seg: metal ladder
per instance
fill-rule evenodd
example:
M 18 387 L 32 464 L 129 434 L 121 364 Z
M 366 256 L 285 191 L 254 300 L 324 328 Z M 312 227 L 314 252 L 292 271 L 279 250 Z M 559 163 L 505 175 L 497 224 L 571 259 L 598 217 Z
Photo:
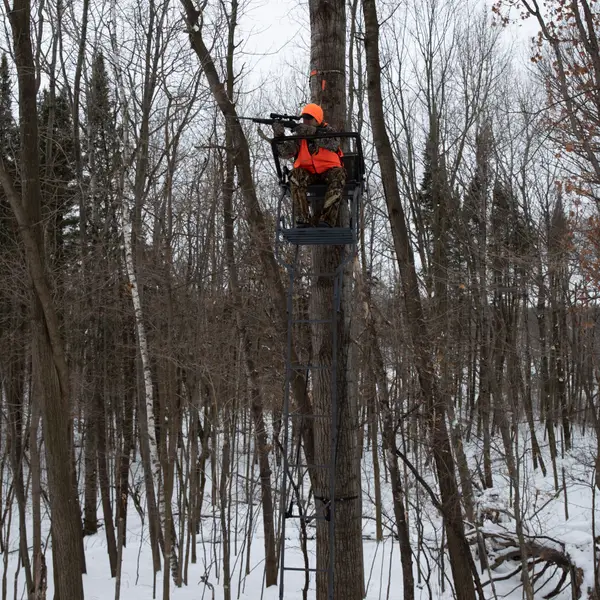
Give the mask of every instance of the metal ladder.
M 335 473 L 338 431 L 337 388 L 338 316 L 341 300 L 344 268 L 356 253 L 357 235 L 349 236 L 349 228 L 320 229 L 295 229 L 283 231 L 283 239 L 294 246 L 292 262 L 285 262 L 280 251 L 276 252 L 277 260 L 287 269 L 288 277 L 287 310 L 287 353 L 284 398 L 282 417 L 283 439 L 282 449 L 283 459 L 280 506 L 281 526 L 279 599 L 284 600 L 284 583 L 286 572 L 305 572 L 307 581 L 311 573 L 327 575 L 328 600 L 333 600 L 334 591 L 335 537 Z M 327 520 L 329 532 L 329 557 L 327 565 L 308 565 L 304 554 L 304 565 L 288 564 L 286 549 L 286 525 L 289 520 L 299 521 L 301 546 L 306 543 L 308 523 Z M 331 407 L 330 413 L 306 415 L 290 407 L 291 380 L 296 372 L 305 373 L 307 383 L 315 371 L 329 371 Z M 328 318 L 313 319 L 299 314 L 294 302 L 298 285 L 304 278 L 327 277 L 332 283 L 331 313 Z M 295 330 L 302 326 L 326 328 L 330 330 L 332 354 L 330 365 L 316 363 L 309 359 L 304 362 L 292 363 L 292 352 Z M 330 443 L 328 461 L 323 464 L 310 463 L 302 451 L 300 431 L 305 420 L 329 419 Z M 301 246 L 326 245 L 343 245 L 349 242 L 337 267 L 332 273 L 304 272 L 297 267 Z M 325 498 L 316 498 L 303 492 L 310 470 L 322 470 L 327 472 L 327 494 Z M 291 430 L 295 430 L 296 434 L 292 439 Z
M 294 314 L 293 302 L 297 272 L 295 268 L 289 269 L 289 284 L 287 300 L 288 314 L 288 354 L 286 364 L 286 379 L 283 412 L 283 471 L 281 487 L 281 518 L 280 583 L 280 599 L 284 599 L 284 579 L 287 571 L 303 571 L 308 577 L 310 573 L 326 573 L 328 582 L 328 599 L 333 600 L 335 551 L 335 474 L 338 428 L 337 401 L 337 317 L 341 299 L 341 280 L 343 273 L 343 266 L 334 273 L 325 275 L 333 279 L 332 313 L 329 319 L 306 319 Z M 329 532 L 329 551 L 328 564 L 311 566 L 306 563 L 302 566 L 286 564 L 286 521 L 299 520 L 303 545 L 307 539 L 306 526 L 313 521 L 327 521 Z M 317 370 L 329 370 L 331 401 L 331 413 L 306 415 L 290 409 L 290 383 L 295 370 L 306 374 L 306 379 Z M 332 339 L 332 355 L 330 366 L 311 362 L 293 364 L 290 360 L 294 331 L 296 325 L 304 325 L 329 328 Z M 329 419 L 330 442 L 329 459 L 325 464 L 310 463 L 302 452 L 300 431 L 303 424 L 303 419 Z M 304 481 L 311 470 L 323 469 L 327 474 L 327 502 L 315 498 L 311 501 L 301 490 L 304 486 Z M 296 430 L 296 442 L 290 443 L 291 428 Z
M 290 189 L 286 171 L 281 167 L 276 149 L 277 141 L 272 141 L 274 159 L 281 191 L 277 207 L 277 221 L 275 245 L 275 259 L 287 270 L 288 280 L 287 307 L 287 352 L 284 397 L 282 415 L 283 443 L 281 448 L 283 470 L 280 489 L 280 507 L 281 529 L 279 565 L 279 599 L 284 600 L 285 575 L 291 572 L 304 572 L 306 587 L 312 574 L 327 576 L 327 599 L 334 599 L 335 532 L 335 507 L 336 460 L 338 437 L 337 375 L 338 335 L 338 315 L 341 303 L 344 268 L 356 256 L 359 233 L 360 202 L 364 188 L 364 162 L 359 134 L 349 133 L 337 134 L 355 141 L 355 153 L 346 155 L 344 159 L 348 180 L 344 189 L 342 202 L 347 203 L 348 209 L 344 227 L 325 228 L 313 227 L 295 227 L 294 207 L 283 208 L 290 197 Z M 302 553 L 302 565 L 289 563 L 286 532 L 288 522 L 295 520 L 300 524 L 300 549 L 305 548 L 307 540 L 307 526 L 313 522 L 327 522 L 329 538 L 328 565 L 310 565 L 306 552 Z M 318 373 L 328 369 L 331 405 L 326 414 L 306 414 L 291 408 L 291 381 L 298 372 L 305 374 L 305 386 Z M 327 277 L 332 283 L 331 309 L 328 318 L 312 319 L 308 316 L 298 314 L 294 301 L 298 284 L 308 277 Z M 302 326 L 311 328 L 311 335 L 317 327 L 330 329 L 332 353 L 330 365 L 315 363 L 310 359 L 292 363 L 295 331 Z M 310 464 L 302 450 L 302 432 L 306 419 L 313 423 L 329 419 L 329 433 L 330 439 L 328 457 L 324 464 Z M 304 271 L 298 267 L 301 248 L 315 246 L 344 246 L 340 261 L 332 272 L 312 272 L 310 267 Z M 304 491 L 310 472 L 327 472 L 327 477 L 323 480 L 326 497 L 316 499 L 309 484 L 308 492 Z M 309 186 L 307 195 L 310 205 L 321 206 L 326 189 L 326 185 Z M 331 133 L 318 137 L 332 137 Z

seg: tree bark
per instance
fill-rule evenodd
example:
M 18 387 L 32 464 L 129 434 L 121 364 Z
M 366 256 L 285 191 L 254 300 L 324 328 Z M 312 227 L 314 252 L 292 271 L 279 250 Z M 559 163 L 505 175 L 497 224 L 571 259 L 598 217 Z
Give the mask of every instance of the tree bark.
M 106 425 L 106 417 L 105 412 L 106 408 L 102 391 L 99 389 L 93 392 L 95 403 L 97 430 L 97 454 L 98 476 L 102 506 L 104 519 L 104 526 L 107 543 L 107 552 L 108 550 L 111 577 L 115 577 L 117 570 L 117 547 L 110 495 L 109 476 L 107 454 Z
M 140 133 L 142 147 L 136 157 L 135 185 L 133 181 L 129 166 L 135 154 L 130 139 L 129 125 L 122 127 L 122 151 L 118 185 L 121 214 L 121 222 L 125 267 L 133 308 L 138 349 L 141 362 L 143 390 L 138 403 L 140 434 L 140 443 L 144 473 L 154 572 L 161 569 L 159 548 L 161 544 L 166 519 L 161 464 L 156 433 L 156 420 L 154 406 L 154 392 L 148 342 L 135 261 L 136 248 L 134 232 L 139 201 L 139 170 L 145 168 L 144 147 L 144 129 Z M 120 107 L 124 124 L 129 122 L 129 98 L 125 89 L 121 64 L 120 47 L 116 35 L 117 20 L 116 0 L 112 0 L 110 7 L 111 11 L 111 19 L 114 29 L 111 33 L 111 46 L 116 80 L 119 90 Z M 131 209 L 132 203 L 134 208 L 133 215 Z
M 359 600 L 363 598 L 363 560 L 361 526 L 360 450 L 358 446 L 358 408 L 356 398 L 350 391 L 349 376 L 350 332 L 349 328 L 353 290 L 345 285 L 351 281 L 340 273 L 338 280 L 339 307 L 335 306 L 334 279 L 330 276 L 320 276 L 312 279 L 312 290 L 309 307 L 310 318 L 319 320 L 336 319 L 336 346 L 330 329 L 320 324 L 312 326 L 312 345 L 317 364 L 328 367 L 315 372 L 313 390 L 315 414 L 326 415 L 337 419 L 337 439 L 331 439 L 331 419 L 317 419 L 314 425 L 315 437 L 315 463 L 328 465 L 334 456 L 334 489 L 330 490 L 329 473 L 324 469 L 316 469 L 312 476 L 315 498 L 320 498 L 326 511 L 330 513 L 331 501 L 334 507 L 334 557 L 330 556 L 329 522 L 323 520 L 317 523 L 317 567 L 325 570 L 333 559 L 334 582 L 334 599 Z M 321 105 L 327 121 L 337 130 L 344 130 L 346 123 L 346 16 L 344 0 L 309 0 L 311 32 L 310 80 L 311 100 Z M 344 257 L 344 247 L 314 246 L 312 254 L 312 271 L 316 273 L 335 273 Z M 329 598 L 327 573 L 318 573 L 317 578 L 317 600 Z M 332 375 L 333 360 L 337 363 L 335 380 Z M 337 414 L 333 415 L 332 404 L 335 400 Z M 343 207 L 338 218 L 345 219 Z
M 262 397 L 257 369 L 253 358 L 254 354 L 243 307 L 234 252 L 234 217 L 232 200 L 233 196 L 234 173 L 230 142 L 231 136 L 228 131 L 226 136 L 229 152 L 226 160 L 223 202 L 226 255 L 229 277 L 233 298 L 237 328 L 242 340 L 246 369 L 250 384 L 250 403 L 256 439 L 260 476 L 265 552 L 265 583 L 267 587 L 277 584 L 277 566 L 274 519 L 274 507 L 271 483 L 271 474 L 268 439 L 265 424 Z
M 30 445 L 31 492 L 32 514 L 32 527 L 33 583 L 34 589 L 33 594 L 34 600 L 45 600 L 46 571 L 45 558 L 42 552 L 41 500 L 41 473 L 40 456 L 38 440 L 38 432 L 41 409 L 39 395 L 32 394 L 31 405 L 32 414 L 30 428 Z
M 88 399 L 84 408 L 85 413 L 84 466 L 84 517 L 83 532 L 84 536 L 93 535 L 98 532 L 97 503 L 98 490 L 97 481 L 97 462 L 98 458 L 97 433 L 96 407 L 93 399 Z
M 123 402 L 117 414 L 117 428 L 121 433 L 120 451 L 115 472 L 116 484 L 116 499 L 117 503 L 116 516 L 118 527 L 122 526 L 122 536 L 118 543 L 126 546 L 127 513 L 128 501 L 129 470 L 131 453 L 134 441 L 134 409 L 135 401 L 134 397 L 135 389 L 125 383 L 126 373 L 135 373 L 135 362 L 133 357 L 128 357 L 123 360 L 125 364 L 124 373 L 121 373 Z M 121 334 L 123 347 L 131 347 L 133 335 L 131 328 L 124 328 Z
M 26 258 L 32 286 L 31 314 L 32 330 L 32 355 L 35 393 L 41 398 L 52 524 L 53 551 L 57 568 L 55 572 L 56 597 L 62 600 L 83 600 L 81 549 L 81 531 L 78 501 L 71 477 L 71 425 L 69 375 L 57 312 L 52 297 L 51 286 L 45 264 L 45 254 L 41 215 L 41 197 L 36 78 L 30 29 L 31 9 L 29 0 L 15 0 L 9 15 L 12 31 L 19 86 L 19 111 L 21 146 L 21 174 L 22 196 L 18 196 L 4 166 L 0 162 L 0 180 L 19 225 L 26 252 Z
M 235 154 L 234 135 L 229 125 L 226 130 L 226 143 L 227 155 L 224 162 L 223 215 L 226 258 L 230 284 L 233 297 L 237 328 L 242 340 L 243 352 L 247 375 L 250 383 L 250 404 L 254 427 L 259 466 L 265 554 L 265 585 L 269 587 L 277 584 L 277 560 L 275 536 L 274 505 L 272 492 L 268 437 L 265 425 L 264 410 L 258 371 L 253 357 L 254 353 L 250 336 L 239 283 L 238 270 L 235 258 L 234 219 L 233 201 L 235 173 Z M 227 62 L 227 96 L 234 99 L 234 86 L 235 76 L 233 66 L 238 5 L 237 0 L 232 0 L 229 19 Z
M 24 453 L 23 436 L 23 404 L 25 393 L 25 376 L 26 372 L 25 355 L 23 348 L 26 337 L 21 315 L 22 311 L 19 303 L 13 301 L 12 306 L 14 332 L 20 339 L 12 339 L 8 357 L 4 382 L 4 392 L 6 396 L 6 404 L 8 420 L 8 439 L 15 494 L 19 513 L 19 553 L 25 572 L 27 590 L 31 593 L 34 588 L 27 539 L 27 500 L 25 487 L 23 479 L 23 457 Z
M 384 111 L 381 87 L 381 67 L 379 57 L 379 28 L 375 0 L 363 0 L 363 7 L 365 23 L 365 46 L 367 61 L 367 85 L 369 105 L 374 141 L 381 172 L 396 255 L 402 283 L 403 296 L 422 396 L 426 404 L 432 449 L 439 481 L 451 567 L 457 600 L 475 600 L 475 590 L 472 573 L 473 562 L 465 536 L 454 462 L 446 422 L 446 408 L 448 401 L 443 395 L 436 377 L 432 359 L 428 330 L 421 302 L 413 252 L 408 234 L 396 176 L 396 167 L 383 115 Z
M 379 347 L 375 322 L 371 305 L 371 297 L 370 290 L 365 289 L 365 309 L 367 313 L 365 317 L 369 343 L 372 357 L 374 375 L 377 383 L 379 403 L 383 422 L 382 429 L 383 443 L 387 466 L 389 470 L 394 512 L 400 549 L 400 557 L 403 575 L 403 590 L 404 600 L 413 600 L 415 596 L 414 587 L 413 563 L 407 512 L 405 504 L 405 494 L 398 462 L 396 435 L 396 425 L 393 415 L 385 366 L 383 356 Z
M 192 0 L 180 0 L 185 12 L 191 44 L 200 61 L 215 99 L 230 128 L 232 137 L 232 148 L 239 184 L 246 209 L 246 217 L 249 223 L 253 243 L 258 251 L 265 278 L 273 297 L 273 304 L 277 310 L 278 327 L 284 344 L 287 328 L 286 295 L 280 275 L 280 270 L 273 253 L 272 236 L 259 203 L 253 178 L 248 141 L 240 124 L 233 101 L 228 95 L 225 87 L 221 81 L 213 60 L 203 38 L 202 23 L 202 13 L 197 10 Z M 294 372 L 291 383 L 291 387 L 299 412 L 310 415 L 312 411 L 311 404 L 305 390 L 305 381 L 302 373 Z M 305 451 L 308 462 L 314 462 L 314 445 L 312 427 L 309 419 L 304 419 L 303 435 L 305 443 Z M 296 349 L 292 348 L 291 362 L 298 363 Z

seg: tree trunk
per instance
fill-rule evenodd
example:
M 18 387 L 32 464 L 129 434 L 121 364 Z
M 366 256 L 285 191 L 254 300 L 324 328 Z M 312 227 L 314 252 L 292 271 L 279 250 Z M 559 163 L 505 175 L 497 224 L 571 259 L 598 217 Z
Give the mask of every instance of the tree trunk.
M 350 349 L 350 335 L 349 326 L 352 303 L 352 290 L 343 286 L 350 280 L 340 275 L 338 282 L 339 287 L 340 305 L 337 311 L 334 301 L 334 279 L 328 275 L 313 280 L 309 309 L 311 319 L 325 320 L 333 317 L 336 321 L 337 340 L 334 347 L 330 329 L 318 324 L 312 328 L 312 345 L 317 364 L 330 368 L 316 370 L 313 389 L 315 414 L 329 415 L 337 419 L 338 438 L 331 439 L 331 423 L 329 419 L 317 419 L 314 425 L 315 435 L 315 463 L 328 465 L 335 456 L 334 470 L 335 486 L 331 491 L 327 470 L 318 468 L 312 476 L 315 498 L 321 498 L 329 513 L 332 502 L 334 509 L 334 557 L 330 556 L 329 522 L 323 520 L 317 523 L 317 567 L 325 570 L 333 559 L 333 598 L 341 600 L 360 600 L 363 596 L 363 560 L 361 530 L 360 450 L 358 446 L 358 407 L 354 396 L 349 389 L 348 360 Z M 322 105 L 327 121 L 339 130 L 345 129 L 346 111 L 346 17 L 344 0 L 309 0 L 311 32 L 310 83 L 312 101 Z M 316 273 L 334 273 L 343 259 L 343 247 L 316 247 L 312 255 L 312 271 Z M 317 600 L 328 599 L 328 579 L 325 572 L 317 575 Z M 332 374 L 332 358 L 337 364 L 335 378 Z M 332 402 L 335 402 L 337 415 L 332 415 Z M 340 217 L 345 218 L 342 209 Z
M 111 577 L 115 577 L 117 568 L 117 546 L 115 536 L 115 531 L 110 496 L 109 478 L 107 453 L 105 404 L 101 388 L 93 391 L 95 403 L 97 430 L 97 452 L 98 476 L 104 520 L 104 524 L 111 575 Z
M 315 423 L 315 462 L 322 465 L 331 463 L 331 444 L 335 444 L 335 489 L 331 491 L 327 470 L 319 469 L 313 476 L 315 498 L 320 499 L 326 514 L 330 512 L 329 507 L 333 500 L 335 506 L 334 573 L 334 599 L 360 600 L 363 593 L 363 576 L 360 503 L 359 450 L 357 446 L 358 412 L 348 392 L 346 371 L 349 340 L 342 306 L 339 311 L 335 311 L 333 281 L 331 277 L 325 276 L 318 279 L 313 288 L 310 305 L 310 319 L 324 320 L 333 317 L 337 320 L 337 374 L 333 383 L 331 373 L 334 350 L 331 331 L 319 325 L 313 328 L 312 341 L 316 363 L 322 366 L 315 374 L 313 390 L 315 414 L 332 416 L 333 392 L 335 397 L 338 440 L 331 439 L 331 420 L 324 418 Z M 317 524 L 317 568 L 327 569 L 330 560 L 329 537 L 329 522 L 320 520 Z M 313 270 L 332 273 L 339 264 L 342 255 L 337 247 L 333 252 L 316 247 L 313 257 Z M 328 598 L 328 576 L 324 573 L 317 576 L 317 600 Z
M 547 312 L 546 297 L 546 289 L 544 276 L 542 272 L 541 262 L 538 266 L 538 296 L 536 308 L 536 313 L 539 331 L 540 365 L 539 386 L 541 418 L 545 420 L 554 479 L 555 489 L 558 492 L 559 486 L 557 463 L 557 449 L 555 433 L 555 429 L 554 412 L 552 404 L 552 389 L 548 354 L 547 339 L 546 310 Z
M 246 217 L 251 231 L 251 237 L 259 255 L 265 279 L 273 297 L 273 304 L 278 311 L 277 316 L 279 329 L 282 333 L 282 342 L 285 343 L 287 330 L 286 295 L 281 279 L 279 267 L 274 257 L 271 239 L 272 233 L 268 226 L 259 203 L 254 183 L 248 142 L 237 116 L 235 106 L 226 92 L 226 88 L 221 81 L 213 60 L 203 38 L 201 14 L 197 10 L 193 0 L 180 0 L 185 12 L 191 44 L 199 58 L 216 101 L 231 130 L 233 155 L 239 183 L 247 213 Z M 309 415 L 312 411 L 310 401 L 306 393 L 304 378 L 302 372 L 294 371 L 291 383 L 291 387 L 300 413 Z M 314 446 L 312 426 L 309 419 L 305 419 L 303 432 L 307 462 L 314 462 Z M 298 363 L 296 348 L 292 347 L 291 363 Z
M 521 505 L 521 484 L 518 465 L 511 435 L 511 424 L 507 415 L 511 415 L 516 422 L 516 414 L 518 403 L 518 397 L 510 396 L 513 400 L 512 405 L 505 401 L 502 384 L 506 349 L 506 331 L 512 324 L 504 322 L 500 314 L 496 314 L 493 320 L 496 326 L 492 339 L 495 350 L 495 367 L 492 382 L 492 393 L 494 400 L 494 416 L 501 434 L 505 453 L 505 458 L 513 493 L 513 508 L 515 524 L 515 528 L 521 551 L 522 577 L 525 596 L 528 600 L 533 600 L 533 583 L 529 573 L 523 523 L 523 515 Z M 495 299 L 495 312 L 500 313 L 499 301 Z
M 379 392 L 379 401 L 383 424 L 383 430 L 384 450 L 389 471 L 394 513 L 400 547 L 400 554 L 403 576 L 403 588 L 404 600 L 413 600 L 415 596 L 414 589 L 413 563 L 407 512 L 405 504 L 405 496 L 398 462 L 396 438 L 396 426 L 393 415 L 384 360 L 378 344 L 377 334 L 370 304 L 370 292 L 366 289 L 367 299 L 365 305 L 367 312 L 366 323 L 373 364 L 373 368 Z
M 122 131 L 122 151 L 118 185 L 121 214 L 121 227 L 125 265 L 134 313 L 136 336 L 140 360 L 143 385 L 138 404 L 140 435 L 140 445 L 144 470 L 150 537 L 155 572 L 160 571 L 161 565 L 159 549 L 166 519 L 164 501 L 161 463 L 156 435 L 156 422 L 154 406 L 154 392 L 150 360 L 150 354 L 135 261 L 136 249 L 134 230 L 137 221 L 136 217 L 139 206 L 139 171 L 145 167 L 144 157 L 138 154 L 135 186 L 133 185 L 130 164 L 135 153 L 131 144 L 129 126 L 123 126 Z M 123 122 L 129 123 L 129 98 L 125 89 L 121 63 L 120 48 L 116 32 L 117 23 L 116 10 L 116 0 L 110 3 L 111 19 L 114 29 L 111 33 L 111 47 L 113 56 L 116 80 L 119 90 L 119 99 Z M 140 134 L 141 142 L 145 141 L 143 129 Z M 133 215 L 131 209 L 132 203 L 134 208 Z
M 13 328 L 19 339 L 12 339 L 10 346 L 7 350 L 13 355 L 8 357 L 6 373 L 4 380 L 4 391 L 6 398 L 6 405 L 8 420 L 8 438 L 15 493 L 19 514 L 19 553 L 25 572 L 27 590 L 31 593 L 33 589 L 33 583 L 27 538 L 27 499 L 23 476 L 23 404 L 25 393 L 25 378 L 26 374 L 25 357 L 23 349 L 26 337 L 22 319 L 22 311 L 19 303 L 12 302 Z
M 379 458 L 379 413 L 377 401 L 376 381 L 373 367 L 368 364 L 366 375 L 367 381 L 365 385 L 367 393 L 366 396 L 368 421 L 369 425 L 372 462 L 373 466 L 373 479 L 375 511 L 376 537 L 376 541 L 380 542 L 383 541 L 382 503 L 381 482 L 381 472 Z M 362 449 L 362 444 L 359 443 L 358 447 Z M 374 359 L 370 357 L 371 362 Z
M 544 478 L 547 472 L 537 437 L 533 406 L 531 378 L 532 368 L 530 330 L 528 301 L 525 301 L 523 305 L 523 327 L 525 332 L 524 357 L 524 361 L 523 370 L 525 379 L 522 392 L 524 402 L 524 406 L 531 439 L 532 449 L 532 457 L 534 469 L 541 468 Z M 516 369 L 520 374 L 521 368 L 520 362 L 516 361 Z M 519 380 L 523 382 L 523 378 L 519 374 Z
M 423 398 L 426 403 L 431 440 L 431 445 L 440 487 L 449 554 L 457 600 L 475 600 L 475 589 L 472 574 L 476 573 L 468 544 L 465 537 L 454 463 L 446 423 L 446 408 L 448 401 L 441 393 L 433 365 L 429 338 L 420 297 L 413 252 L 410 242 L 399 192 L 393 155 L 383 116 L 384 112 L 380 75 L 381 70 L 378 45 L 379 35 L 375 0 L 363 0 L 365 27 L 365 44 L 368 77 L 367 84 L 369 104 L 374 141 L 380 166 L 396 254 L 401 278 L 408 323 L 413 345 L 415 365 Z
M 41 475 L 40 456 L 38 440 L 38 432 L 41 408 L 38 395 L 32 394 L 31 405 L 32 415 L 30 429 L 30 440 L 29 444 L 30 450 L 31 486 L 32 520 L 32 527 L 33 583 L 34 587 L 33 596 L 35 600 L 45 600 L 46 571 L 45 558 L 42 552 L 41 500 Z
M 97 435 L 97 430 L 98 424 L 96 418 L 96 413 L 97 409 L 93 400 L 88 398 L 85 405 L 85 428 L 84 451 L 84 517 L 83 532 L 84 536 L 93 535 L 98 532 L 97 505 L 98 488 L 97 483 L 97 462 L 98 458 Z M 96 395 L 95 390 L 92 394 Z
M 227 263 L 238 331 L 242 339 L 244 357 L 247 373 L 250 383 L 250 401 L 256 439 L 259 465 L 262 501 L 263 526 L 265 549 L 265 583 L 267 587 L 277 584 L 277 566 L 274 519 L 274 506 L 272 493 L 268 438 L 264 420 L 264 412 L 257 368 L 253 358 L 254 354 L 243 308 L 234 251 L 234 217 L 232 200 L 234 179 L 233 160 L 231 152 L 231 135 L 228 130 L 226 137 L 228 153 L 225 163 L 225 181 L 223 197 L 224 227 Z
M 19 107 L 21 146 L 21 174 L 22 198 L 18 196 L 3 164 L 0 164 L 0 180 L 19 225 L 25 248 L 27 264 L 32 284 L 32 351 L 34 395 L 38 394 L 41 399 L 52 525 L 53 540 L 57 569 L 55 573 L 56 597 L 62 600 L 83 600 L 81 548 L 81 531 L 78 500 L 71 478 L 71 427 L 69 375 L 59 323 L 46 266 L 41 214 L 41 197 L 36 77 L 31 38 L 31 8 L 29 0 L 15 0 L 9 15 L 12 31 L 19 86 Z
M 221 533 L 222 544 L 223 578 L 223 596 L 224 600 L 231 600 L 232 596 L 231 591 L 231 572 L 230 557 L 231 553 L 230 544 L 230 540 L 231 524 L 228 519 L 228 510 L 230 498 L 230 486 L 229 484 L 231 475 L 230 470 L 231 459 L 230 436 L 230 409 L 226 406 L 223 421 L 224 436 L 223 437 L 221 469 L 219 488 Z
M 133 445 L 134 435 L 133 415 L 135 402 L 134 395 L 136 389 L 125 382 L 126 373 L 131 373 L 135 372 L 135 362 L 132 357 L 128 357 L 124 359 L 125 365 L 124 373 L 121 373 L 121 379 L 123 402 L 117 413 L 117 429 L 121 431 L 121 436 L 117 466 L 115 473 L 116 481 L 116 498 L 117 504 L 116 517 L 118 526 L 122 526 L 122 533 L 121 544 L 126 547 L 127 513 L 130 457 Z M 130 328 L 124 328 L 122 335 L 123 346 L 127 348 L 133 346 L 133 333 Z

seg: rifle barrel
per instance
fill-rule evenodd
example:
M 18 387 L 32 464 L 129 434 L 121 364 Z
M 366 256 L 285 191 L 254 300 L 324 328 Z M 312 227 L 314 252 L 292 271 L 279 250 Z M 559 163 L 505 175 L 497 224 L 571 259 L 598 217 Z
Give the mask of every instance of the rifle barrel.
M 278 118 L 269 118 L 271 119 L 248 117 L 237 117 L 238 119 L 245 120 L 249 120 L 257 124 L 272 125 L 275 123 L 281 123 L 284 127 L 292 129 L 298 124 L 294 121 L 289 119 L 296 119 L 296 117 L 291 117 L 286 120 L 284 120 L 282 115 L 278 115 Z

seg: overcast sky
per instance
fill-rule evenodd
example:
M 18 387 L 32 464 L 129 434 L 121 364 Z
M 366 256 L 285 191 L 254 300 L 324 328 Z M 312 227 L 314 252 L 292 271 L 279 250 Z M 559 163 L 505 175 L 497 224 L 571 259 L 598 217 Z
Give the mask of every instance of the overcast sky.
M 309 40 L 303 38 L 302 27 L 308 28 L 308 0 L 246 0 L 243 15 L 240 19 L 240 36 L 246 40 L 246 51 L 249 56 L 253 55 L 259 70 L 268 69 L 270 64 L 284 60 L 286 55 L 293 54 L 299 44 L 309 43 Z M 523 40 L 530 38 L 537 32 L 537 25 L 534 19 L 530 18 L 525 22 L 510 27 L 510 32 Z M 493 0 L 480 0 L 490 8 Z
M 245 90 L 253 89 L 247 98 L 252 106 L 247 109 L 253 114 L 284 110 L 294 110 L 293 106 L 308 100 L 304 96 L 307 90 L 308 78 L 308 61 L 310 42 L 308 0 L 239 0 L 243 3 L 239 18 L 237 41 L 243 43 L 238 49 L 236 64 L 239 69 L 243 63 L 246 76 Z M 529 64 L 529 40 L 537 31 L 537 24 L 533 19 L 510 26 L 503 36 L 507 44 L 515 44 L 513 57 L 525 67 Z M 487 5 L 491 19 L 491 0 L 478 0 Z M 289 89 L 297 88 L 294 98 L 290 97 Z M 387 0 L 385 11 L 389 11 L 391 6 Z M 405 0 L 413 3 L 420 0 Z
M 309 42 L 303 38 L 303 29 L 308 27 L 308 3 L 297 0 L 246 0 L 239 26 L 239 36 L 245 40 L 245 45 L 242 51 L 257 68 L 264 72 L 269 71 L 270 65 L 285 62 L 286 56 L 291 58 L 297 48 Z

